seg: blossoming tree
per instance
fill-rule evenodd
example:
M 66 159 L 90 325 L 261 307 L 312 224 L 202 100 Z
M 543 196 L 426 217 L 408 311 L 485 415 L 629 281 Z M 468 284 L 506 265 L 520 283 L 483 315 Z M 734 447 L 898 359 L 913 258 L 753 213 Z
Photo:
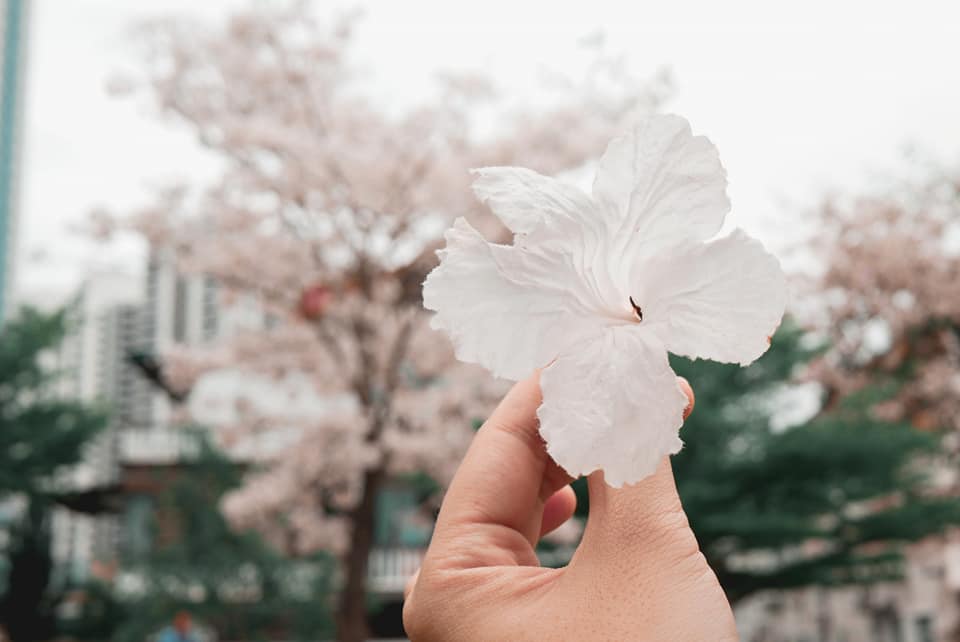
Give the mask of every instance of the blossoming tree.
M 237 401 L 237 417 L 214 428 L 227 445 L 255 435 L 275 436 L 273 448 L 263 449 L 244 487 L 227 498 L 223 509 L 237 527 L 257 529 L 291 555 L 326 549 L 340 555 L 344 566 L 337 627 L 339 640 L 365 640 L 365 591 L 377 493 L 392 475 L 421 470 L 443 484 L 470 437 L 472 419 L 483 417 L 500 388 L 488 375 L 457 363 L 445 337 L 430 330 L 421 300 L 421 282 L 434 264 L 440 233 L 454 217 L 466 215 L 491 236 L 505 232 L 471 195 L 469 167 L 523 163 L 549 175 L 584 165 L 637 112 L 649 111 L 660 99 L 658 85 L 633 83 L 620 66 L 600 56 L 583 81 L 559 91 L 550 109 L 500 111 L 494 134 L 476 135 L 474 110 L 499 105 L 488 78 L 468 75 L 444 76 L 433 99 L 399 115 L 383 111 L 365 93 L 349 57 L 353 20 L 344 19 L 325 27 L 299 4 L 295 9 L 237 14 L 221 30 L 171 22 L 151 24 L 145 31 L 149 49 L 148 86 L 162 111 L 177 115 L 222 162 L 219 180 L 196 191 L 182 186 L 164 192 L 152 206 L 124 219 L 155 247 L 173 255 L 179 269 L 213 278 L 227 301 L 253 302 L 270 320 L 238 331 L 207 348 L 180 348 L 165 356 L 167 377 L 184 390 L 208 372 L 227 369 L 306 385 L 308 395 L 326 401 L 323 412 L 283 412 L 263 407 L 253 395 Z
M 829 322 L 823 324 L 831 334 L 832 347 L 815 374 L 826 386 L 833 402 L 870 384 L 894 391 L 873 407 L 883 419 L 906 421 L 923 430 L 960 431 L 960 259 L 960 227 L 958 220 L 960 187 L 954 172 L 938 170 L 929 175 L 904 181 L 896 188 L 825 204 L 819 244 L 827 266 L 818 283 L 824 294 Z M 957 438 L 953 437 L 945 443 L 956 451 Z

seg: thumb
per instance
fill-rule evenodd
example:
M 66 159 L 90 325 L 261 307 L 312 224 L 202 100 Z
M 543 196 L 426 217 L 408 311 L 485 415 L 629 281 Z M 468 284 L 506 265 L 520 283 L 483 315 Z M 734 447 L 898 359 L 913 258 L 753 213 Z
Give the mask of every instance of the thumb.
M 698 550 L 679 498 L 669 458 L 665 457 L 654 474 L 636 484 L 614 489 L 605 483 L 602 472 L 595 472 L 588 477 L 589 499 L 589 517 L 580 548 L 573 563 L 588 557 L 592 563 L 616 562 L 617 567 L 642 560 L 646 565 L 649 557 L 669 557 L 681 548 Z M 680 382 L 690 401 L 683 417 L 689 416 L 694 404 L 693 391 L 682 377 Z
M 682 508 L 668 458 L 664 458 L 655 474 L 635 485 L 617 489 L 607 486 L 600 472 L 589 477 L 590 514 L 582 542 L 563 576 L 564 583 L 586 612 L 600 614 L 607 627 L 607 639 L 636 639 L 636 631 L 643 631 L 645 640 L 737 640 L 736 627 L 729 604 L 718 581 L 702 554 Z M 686 381 L 681 381 L 693 407 L 693 398 Z
M 584 533 L 583 545 L 587 547 L 606 546 L 615 551 L 619 557 L 627 553 L 649 553 L 650 539 L 657 538 L 662 545 L 663 530 L 687 526 L 686 520 L 677 491 L 669 459 L 665 457 L 654 474 L 635 485 L 615 489 L 607 485 L 601 472 L 592 473 L 588 478 L 590 508 L 587 527 Z M 631 550 L 640 548 L 639 543 L 646 544 L 641 552 Z

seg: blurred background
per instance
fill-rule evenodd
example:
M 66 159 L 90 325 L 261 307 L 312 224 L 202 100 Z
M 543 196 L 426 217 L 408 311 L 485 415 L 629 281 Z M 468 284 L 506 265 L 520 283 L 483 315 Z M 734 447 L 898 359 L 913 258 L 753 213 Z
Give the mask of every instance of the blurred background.
M 606 142 L 645 113 L 674 110 L 717 144 L 729 176 L 733 210 L 728 221 L 761 238 L 780 258 L 791 277 L 790 309 L 767 354 L 749 368 L 673 359 L 697 392 L 697 409 L 681 431 L 687 447 L 673 459 L 678 485 L 694 531 L 735 608 L 742 638 L 750 642 L 943 642 L 960 640 L 960 83 L 960 11 L 942 2 L 656 3 L 381 2 L 0 0 L 0 640 L 402 640 L 402 588 L 423 554 L 442 493 L 472 435 L 505 388 L 480 370 L 460 365 L 421 307 L 420 287 L 452 218 L 463 215 L 491 237 L 505 232 L 470 192 L 469 167 L 519 164 L 587 187 Z M 588 507 L 580 484 L 578 516 L 539 547 L 543 565 L 565 565 L 577 543 Z

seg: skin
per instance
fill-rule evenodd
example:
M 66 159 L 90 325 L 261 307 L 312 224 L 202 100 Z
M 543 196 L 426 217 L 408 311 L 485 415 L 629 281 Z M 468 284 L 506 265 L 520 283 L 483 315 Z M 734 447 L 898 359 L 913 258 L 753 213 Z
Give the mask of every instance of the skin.
M 192 625 L 191 617 L 189 613 L 183 612 L 178 612 L 175 616 L 173 625 L 175 630 L 181 635 L 184 636 L 189 633 Z
M 537 430 L 536 410 L 541 400 L 537 375 L 515 385 L 477 434 L 445 497 L 431 542 L 420 571 L 407 585 L 404 609 L 405 629 L 413 642 L 558 641 L 562 640 L 704 642 L 739 640 L 730 606 L 715 576 L 700 551 L 679 500 L 669 460 L 665 458 L 654 475 L 633 486 L 616 489 L 607 487 L 600 472 L 589 475 L 590 514 L 581 544 L 566 569 L 540 568 L 533 549 L 538 539 L 570 518 L 577 502 L 567 475 L 549 458 Z M 690 401 L 685 417 L 692 409 L 695 397 L 686 380 L 680 379 Z

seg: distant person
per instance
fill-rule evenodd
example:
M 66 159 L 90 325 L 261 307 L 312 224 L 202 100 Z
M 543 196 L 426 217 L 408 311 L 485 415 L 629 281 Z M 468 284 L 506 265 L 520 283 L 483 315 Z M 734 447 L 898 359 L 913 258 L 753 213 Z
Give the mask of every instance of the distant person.
M 173 623 L 162 631 L 159 636 L 157 642 L 200 642 L 200 638 L 193 633 L 193 628 L 191 615 L 185 611 L 179 611 L 174 617 Z

